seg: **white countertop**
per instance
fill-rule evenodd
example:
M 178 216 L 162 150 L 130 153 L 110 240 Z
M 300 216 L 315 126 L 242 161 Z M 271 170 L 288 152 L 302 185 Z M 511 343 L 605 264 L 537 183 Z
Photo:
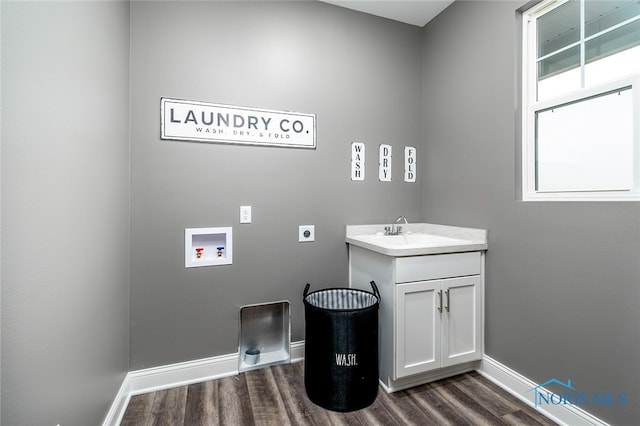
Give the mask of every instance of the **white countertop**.
M 385 255 L 397 257 L 449 253 L 454 253 L 487 250 L 487 231 L 482 229 L 468 228 L 425 223 L 410 223 L 408 224 L 400 224 L 402 232 L 399 236 L 383 237 L 384 227 L 390 224 L 360 225 L 347 225 L 345 241 L 350 244 L 380 253 Z M 412 234 L 424 234 L 434 236 L 433 241 L 422 241 L 418 243 L 411 243 Z M 402 244 L 403 235 L 407 242 Z M 420 237 L 424 240 L 428 240 L 428 237 Z

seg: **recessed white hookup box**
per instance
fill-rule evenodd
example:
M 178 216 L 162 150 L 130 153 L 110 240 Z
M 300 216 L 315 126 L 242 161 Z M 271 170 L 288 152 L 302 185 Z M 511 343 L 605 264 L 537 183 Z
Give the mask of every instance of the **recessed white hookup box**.
M 185 268 L 195 267 L 223 265 L 232 264 L 233 249 L 232 246 L 232 227 L 216 227 L 212 228 L 185 228 Z

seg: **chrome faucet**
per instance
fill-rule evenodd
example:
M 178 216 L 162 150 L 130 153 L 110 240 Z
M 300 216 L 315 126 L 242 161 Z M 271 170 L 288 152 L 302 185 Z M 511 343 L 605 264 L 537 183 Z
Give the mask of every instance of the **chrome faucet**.
M 386 226 L 384 229 L 385 233 L 385 235 L 399 235 L 402 231 L 402 227 L 397 225 L 403 220 L 404 224 L 408 224 L 408 222 L 405 216 L 401 215 L 394 220 L 390 226 Z

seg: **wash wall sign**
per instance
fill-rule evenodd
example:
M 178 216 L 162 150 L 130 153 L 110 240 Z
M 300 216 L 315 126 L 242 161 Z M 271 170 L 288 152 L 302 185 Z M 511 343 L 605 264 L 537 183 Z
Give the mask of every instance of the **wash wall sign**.
M 166 98 L 161 98 L 161 139 L 166 140 L 192 141 L 199 142 L 256 145 L 316 149 L 316 115 L 312 114 L 262 109 Z

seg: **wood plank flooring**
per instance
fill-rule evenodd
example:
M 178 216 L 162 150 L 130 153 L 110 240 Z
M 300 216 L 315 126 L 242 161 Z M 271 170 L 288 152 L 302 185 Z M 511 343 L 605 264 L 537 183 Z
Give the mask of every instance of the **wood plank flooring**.
M 360 425 L 364 426 L 429 425 L 556 425 L 554 423 L 477 373 L 471 372 L 402 391 L 388 394 L 380 388 L 375 402 L 367 408 L 349 413 L 339 413 L 326 410 L 313 404 L 307 397 L 304 385 L 303 362 L 269 367 L 215 380 L 134 396 L 130 401 L 120 426 L 135 426 L 258 425 L 262 426 L 301 425 Z

